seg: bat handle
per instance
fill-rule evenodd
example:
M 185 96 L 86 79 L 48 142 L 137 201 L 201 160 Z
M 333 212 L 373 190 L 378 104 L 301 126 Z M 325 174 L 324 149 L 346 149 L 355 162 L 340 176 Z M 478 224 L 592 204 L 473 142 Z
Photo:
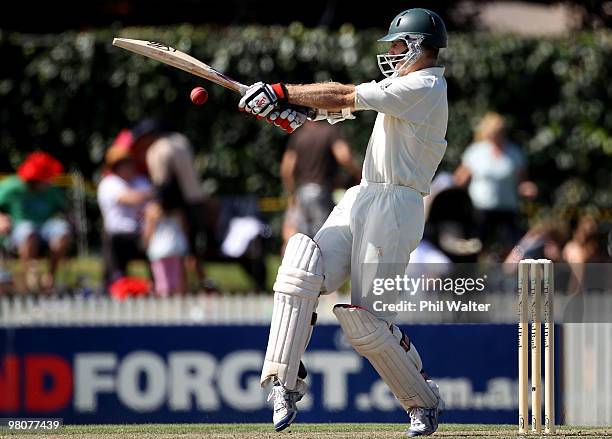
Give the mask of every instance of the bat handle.
M 306 113 L 308 120 L 315 120 L 318 114 L 318 110 L 317 109 L 303 106 L 292 105 L 295 109 L 304 113 Z
M 243 84 L 238 84 L 237 87 L 237 91 L 243 96 L 244 96 L 249 87 Z
M 305 107 L 298 107 L 301 109 L 306 110 L 307 115 L 308 119 L 313 120 L 317 115 L 317 109 Z

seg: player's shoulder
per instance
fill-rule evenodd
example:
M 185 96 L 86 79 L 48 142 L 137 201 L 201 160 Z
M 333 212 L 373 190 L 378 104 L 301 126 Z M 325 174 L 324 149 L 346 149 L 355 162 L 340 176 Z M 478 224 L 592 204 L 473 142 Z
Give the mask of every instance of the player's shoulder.
M 446 82 L 443 75 L 444 71 L 444 67 L 431 67 L 429 68 L 423 69 L 412 72 L 406 75 L 390 78 L 388 78 L 390 84 L 398 88 L 405 88 L 413 90 L 418 89 L 430 89 L 435 88 L 446 89 Z M 381 83 L 385 81 L 384 79 Z
M 401 77 L 407 80 L 417 82 L 421 82 L 426 84 L 430 84 L 439 82 L 444 81 L 444 74 L 445 68 L 442 66 L 434 66 L 415 71 Z

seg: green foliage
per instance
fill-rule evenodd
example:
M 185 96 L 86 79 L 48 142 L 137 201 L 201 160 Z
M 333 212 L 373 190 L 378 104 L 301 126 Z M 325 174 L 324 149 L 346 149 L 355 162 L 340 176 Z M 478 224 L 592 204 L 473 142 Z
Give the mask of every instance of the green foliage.
M 357 83 L 380 78 L 374 54 L 383 49 L 374 42 L 385 30 L 358 31 L 346 25 L 337 32 L 305 28 L 298 23 L 285 27 L 193 27 L 135 28 L 43 36 L 0 32 L 0 50 L 4 61 L 0 67 L 0 157 L 15 167 L 27 151 L 38 148 L 49 150 L 71 168 L 78 168 L 87 176 L 92 176 L 100 166 L 104 150 L 122 127 L 129 126 L 144 117 L 164 115 L 177 129 L 189 135 L 198 153 L 197 166 L 210 189 L 222 193 L 252 192 L 262 196 L 280 194 L 279 163 L 287 138 L 281 131 L 236 111 L 238 95 L 185 73 L 111 46 L 113 36 L 161 41 L 189 53 L 247 84 L 257 80 L 294 82 L 335 81 Z M 612 33 L 605 31 L 571 35 L 562 39 L 526 39 L 521 37 L 484 34 L 452 34 L 442 57 L 447 66 L 450 112 L 448 136 L 449 146 L 442 168 L 453 170 L 471 139 L 472 128 L 486 110 L 496 110 L 508 116 L 511 137 L 528 152 L 531 177 L 540 184 L 543 202 L 559 206 L 596 205 L 602 208 L 612 207 L 612 115 L 606 111 L 611 101 Z M 343 123 L 343 129 L 359 156 L 364 154 L 375 113 L 362 112 L 356 121 Z M 198 108 L 188 101 L 191 88 L 202 83 L 210 93 L 208 104 Z

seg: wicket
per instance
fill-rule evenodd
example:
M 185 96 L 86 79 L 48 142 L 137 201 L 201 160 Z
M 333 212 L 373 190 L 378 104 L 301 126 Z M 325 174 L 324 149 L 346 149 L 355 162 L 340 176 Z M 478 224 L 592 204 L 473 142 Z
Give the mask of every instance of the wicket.
M 553 434 L 555 430 L 554 401 L 554 286 L 554 274 L 552 261 L 544 259 L 528 259 L 520 261 L 518 269 L 518 344 L 519 418 L 518 422 L 519 434 L 524 434 L 528 432 L 528 358 L 529 345 L 531 341 L 531 382 L 532 404 L 531 431 L 538 434 L 542 432 L 542 413 L 541 400 L 542 394 L 541 347 L 541 310 L 543 297 L 544 315 L 544 402 L 545 409 L 544 426 L 544 432 Z M 527 333 L 530 320 L 531 324 L 530 338 Z

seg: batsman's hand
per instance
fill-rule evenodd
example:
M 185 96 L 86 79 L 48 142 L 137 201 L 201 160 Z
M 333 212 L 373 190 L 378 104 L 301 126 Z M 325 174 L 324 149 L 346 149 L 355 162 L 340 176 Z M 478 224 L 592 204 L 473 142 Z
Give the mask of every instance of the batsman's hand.
M 262 82 L 257 82 L 249 87 L 239 102 L 239 110 L 252 114 L 260 118 L 266 117 L 280 104 L 287 102 L 287 96 L 286 87 L 282 83 L 272 84 L 266 84 Z
M 270 123 L 279 127 L 290 134 L 305 123 L 307 119 L 312 112 L 309 108 L 288 104 L 284 104 L 273 110 L 268 116 L 266 120 Z

